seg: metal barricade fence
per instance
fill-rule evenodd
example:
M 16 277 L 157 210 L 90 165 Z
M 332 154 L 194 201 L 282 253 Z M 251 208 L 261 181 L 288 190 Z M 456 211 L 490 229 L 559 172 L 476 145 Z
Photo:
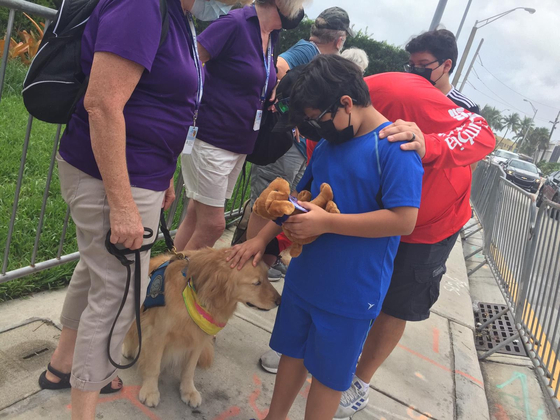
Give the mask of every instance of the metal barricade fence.
M 67 208 L 65 215 L 60 217 L 60 224 L 58 234 L 58 248 L 47 250 L 42 246 L 41 239 L 44 233 L 45 221 L 48 216 L 47 208 L 53 199 L 51 195 L 56 195 L 55 200 L 63 200 L 60 196 L 51 192 L 52 177 L 58 177 L 55 168 L 56 155 L 63 126 L 57 125 L 50 154 L 50 161 L 44 180 L 45 184 L 39 214 L 29 215 L 19 215 L 18 209 L 22 196 L 22 186 L 25 180 L 25 171 L 31 157 L 36 158 L 30 150 L 30 141 L 33 136 L 33 128 L 34 118 L 29 115 L 27 119 L 27 126 L 21 149 L 21 159 L 17 178 L 15 183 L 11 214 L 8 225 L 0 227 L 0 238 L 5 238 L 5 245 L 0 270 L 0 284 L 70 262 L 79 259 L 79 252 L 64 254 L 64 246 L 68 245 L 67 234 L 70 220 L 70 214 Z M 0 8 L 9 8 L 9 13 L 5 35 L 5 41 L 0 62 L 0 107 L 4 89 L 10 49 L 10 39 L 13 35 L 14 22 L 17 13 L 26 13 L 35 18 L 39 17 L 45 19 L 45 27 L 54 17 L 57 11 L 52 9 L 22 0 L 0 0 Z M 240 217 L 245 199 L 248 194 L 249 184 L 248 166 L 241 173 L 231 199 L 225 203 L 225 217 L 227 223 L 231 223 Z M 14 242 L 14 231 L 18 235 L 35 234 L 35 240 L 27 266 L 21 264 L 15 267 L 9 263 Z M 170 229 L 176 226 L 184 216 L 186 207 L 183 202 L 183 181 L 180 173 L 175 182 L 176 198 L 168 213 L 167 220 Z M 36 228 L 34 232 L 29 232 L 18 230 L 17 220 L 27 217 L 37 217 Z M 1 211 L 7 211 L 9 204 L 0 198 L 0 203 L 3 207 Z M 38 255 L 50 254 L 41 260 Z M 2 150 L 3 156 L 7 156 L 7 150 Z M 25 196 L 26 201 L 34 197 Z M 48 232 L 50 236 L 56 233 Z M 74 249 L 78 248 L 73 244 Z
M 481 332 L 509 311 L 515 320 L 516 331 L 495 347 L 481 355 L 482 360 L 516 340 L 521 340 L 538 373 L 539 378 L 552 397 L 556 407 L 560 410 L 560 403 L 558 399 L 560 367 L 558 357 L 560 350 L 560 246 L 560 205 L 545 201 L 537 211 L 535 197 L 506 180 L 502 168 L 487 162 L 480 162 L 473 176 L 471 201 L 476 215 L 483 229 L 483 246 L 465 258 L 482 251 L 485 260 L 468 273 L 471 274 L 484 265 L 488 264 L 507 303 L 506 308 L 481 325 L 476 327 Z M 471 226 L 465 230 L 465 237 L 472 235 Z

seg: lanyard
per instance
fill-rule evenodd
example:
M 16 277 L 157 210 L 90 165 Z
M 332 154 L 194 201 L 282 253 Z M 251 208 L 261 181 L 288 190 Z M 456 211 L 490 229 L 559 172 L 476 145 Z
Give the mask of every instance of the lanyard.
M 264 104 L 266 97 L 266 95 L 268 88 L 270 76 L 270 72 L 272 59 L 272 44 L 271 33 L 269 36 L 268 46 L 267 57 L 264 62 L 265 69 L 266 73 L 266 79 L 265 84 L 262 91 L 261 98 L 261 103 Z
M 196 126 L 196 123 L 198 115 L 203 94 L 203 84 L 202 65 L 200 61 L 198 50 L 197 41 L 197 36 L 191 12 L 185 15 L 187 16 L 188 26 L 192 41 L 192 50 L 193 58 L 195 62 L 195 66 L 197 71 L 198 84 L 196 100 L 195 105 L 195 110 L 193 120 L 193 126 Z

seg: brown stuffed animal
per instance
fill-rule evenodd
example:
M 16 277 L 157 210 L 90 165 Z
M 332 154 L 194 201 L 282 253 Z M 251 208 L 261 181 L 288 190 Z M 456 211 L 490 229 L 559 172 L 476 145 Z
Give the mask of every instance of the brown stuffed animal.
M 275 220 L 286 215 L 293 215 L 303 213 L 299 211 L 289 199 L 290 193 L 289 183 L 285 180 L 281 178 L 277 178 L 264 190 L 254 204 L 253 211 L 259 216 L 265 219 L 271 220 Z M 310 202 L 324 209 L 330 213 L 341 213 L 334 202 L 332 189 L 329 184 L 323 183 L 320 188 L 320 193 L 316 198 L 310 201 L 311 195 L 310 191 L 303 190 L 298 194 L 297 199 L 301 202 Z M 293 244 L 289 254 L 293 257 L 297 257 L 301 254 L 303 245 L 313 242 L 317 236 L 298 241 L 293 239 L 288 232 L 284 229 L 287 238 L 291 240 Z

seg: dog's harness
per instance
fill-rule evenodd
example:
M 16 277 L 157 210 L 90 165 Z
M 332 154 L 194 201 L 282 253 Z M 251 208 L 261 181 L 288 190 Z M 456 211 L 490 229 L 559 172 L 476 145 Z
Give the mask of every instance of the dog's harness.
M 187 284 L 182 294 L 185 305 L 190 317 L 202 331 L 209 335 L 215 335 L 223 329 L 227 325 L 224 323 L 218 323 L 199 301 L 193 282 L 192 277 L 188 279 Z M 186 272 L 182 274 L 186 277 Z

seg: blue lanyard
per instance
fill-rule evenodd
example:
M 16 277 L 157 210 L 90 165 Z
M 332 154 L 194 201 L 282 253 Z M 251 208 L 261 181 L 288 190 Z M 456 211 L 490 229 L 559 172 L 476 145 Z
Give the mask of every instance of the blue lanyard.
M 195 62 L 195 66 L 197 71 L 198 84 L 197 93 L 195 104 L 195 108 L 193 120 L 193 126 L 196 126 L 196 123 L 198 115 L 203 94 L 203 85 L 202 64 L 199 57 L 197 42 L 197 36 L 196 31 L 191 13 L 187 12 L 187 18 L 189 26 L 189 29 L 192 40 L 192 50 L 193 58 Z
M 271 35 L 272 37 L 271 33 L 269 36 L 268 47 L 267 57 L 268 58 L 264 59 L 264 63 L 266 74 L 266 79 L 265 84 L 262 91 L 261 98 L 261 103 L 263 103 L 264 104 L 266 97 L 267 92 L 269 83 L 271 66 L 272 62 L 272 42 Z

